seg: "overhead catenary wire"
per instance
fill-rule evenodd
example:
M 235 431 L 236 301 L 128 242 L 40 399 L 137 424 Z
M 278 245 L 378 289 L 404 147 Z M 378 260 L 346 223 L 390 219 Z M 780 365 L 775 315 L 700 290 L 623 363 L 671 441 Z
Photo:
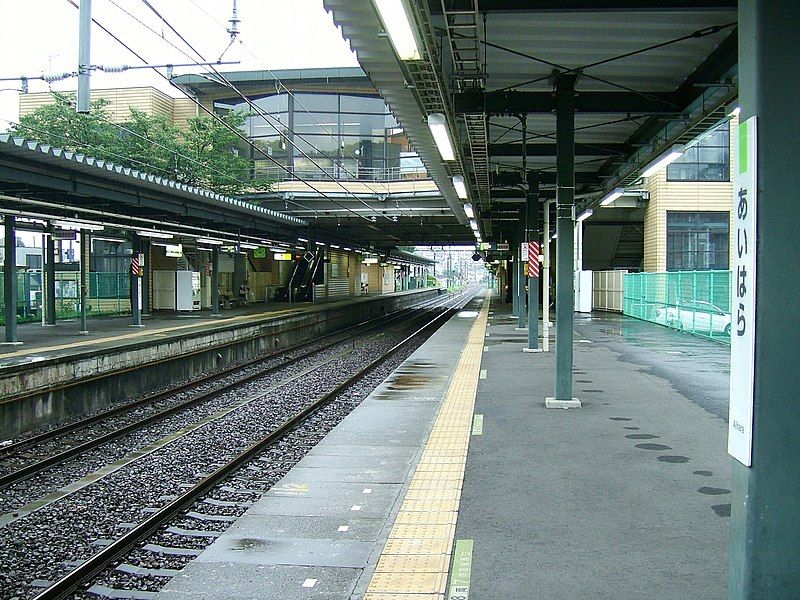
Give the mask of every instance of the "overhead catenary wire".
M 276 128 L 280 135 L 325 175 L 345 192 L 377 215 L 391 220 L 388 216 L 382 213 L 357 196 L 337 179 L 328 173 L 312 158 L 307 154 L 286 134 Z M 273 118 L 244 94 L 220 72 L 212 65 L 204 65 L 219 78 L 219 83 L 228 87 L 238 95 L 265 120 Z M 203 61 L 206 62 L 205 57 L 171 24 L 153 5 L 149 0 L 141 0 L 173 33 Z M 361 218 L 370 221 L 368 217 L 354 213 Z
M 242 132 L 231 126 L 218 115 L 201 103 L 189 93 L 175 85 L 176 88 L 188 98 L 201 110 L 219 122 L 233 133 L 237 135 L 240 139 L 262 155 L 266 159 L 274 163 L 289 174 L 293 174 L 288 168 L 259 148 L 252 143 Z M 146 65 L 149 64 L 145 58 L 98 21 L 94 16 L 91 20 L 102 30 L 123 47 Z M 311 189 L 334 204 L 351 212 L 349 208 L 339 203 L 334 199 L 315 187 L 307 180 L 299 179 Z M 174 85 L 168 77 L 153 67 L 154 72 L 172 85 Z M 79 8 L 78 4 L 73 0 L 65 0 L 75 8 Z M 397 239 L 392 236 L 376 227 L 380 231 L 392 239 Z M 353 213 L 357 217 L 365 219 L 367 217 Z
M 275 125 L 274 120 L 278 125 L 283 126 L 277 119 L 262 110 L 232 85 L 230 81 L 214 68 L 214 73 L 225 80 L 214 82 L 230 88 L 236 93 L 253 109 L 263 118 L 268 121 L 276 132 L 298 150 L 322 172 L 328 175 L 321 166 L 303 151 L 286 135 L 282 133 L 280 128 Z M 118 4 L 115 0 L 108 0 L 111 4 L 159 38 L 198 66 L 208 66 L 208 62 L 200 63 L 184 50 L 126 9 Z M 276 79 L 276 90 L 278 85 L 302 108 L 329 137 L 339 145 L 339 139 L 320 123 L 316 117 L 246 45 L 240 40 L 240 44 Z M 151 3 L 143 3 L 188 46 L 199 57 L 204 61 L 203 57 L 155 8 Z M 318 147 L 301 134 L 292 129 L 287 127 L 287 131 L 307 144 L 317 153 L 324 154 Z M 380 215 L 377 209 L 368 205 L 364 200 L 356 197 L 339 182 L 340 187 L 359 201 L 373 213 Z M 228 27 L 216 20 L 204 9 L 195 2 L 191 3 L 197 7 L 213 21 L 229 33 Z M 382 193 L 375 189 L 367 182 L 360 181 L 369 191 L 377 197 Z M 349 156 L 354 159 L 358 160 L 354 154 Z M 330 174 L 329 178 L 339 183 Z M 398 199 L 398 209 L 401 202 Z

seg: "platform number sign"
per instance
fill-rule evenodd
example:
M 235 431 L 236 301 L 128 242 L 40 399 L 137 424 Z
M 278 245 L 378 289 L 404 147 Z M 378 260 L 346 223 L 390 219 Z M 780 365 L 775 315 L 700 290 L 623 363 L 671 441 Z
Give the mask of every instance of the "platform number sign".
M 756 293 L 756 254 L 757 248 L 756 227 L 757 205 L 757 137 L 756 116 L 739 124 L 736 134 L 737 146 L 732 214 L 733 220 L 733 260 L 731 266 L 731 354 L 728 453 L 746 466 L 752 465 L 752 432 L 753 427 Z
M 449 592 L 445 600 L 468 600 L 471 576 L 472 559 L 473 551 L 473 540 L 469 539 L 459 539 L 456 542 L 453 554 L 453 567 L 450 575 Z

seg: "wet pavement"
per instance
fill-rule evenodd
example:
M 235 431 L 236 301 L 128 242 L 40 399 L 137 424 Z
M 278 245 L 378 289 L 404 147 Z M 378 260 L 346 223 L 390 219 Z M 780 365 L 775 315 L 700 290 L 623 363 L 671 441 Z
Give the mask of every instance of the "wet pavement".
M 676 391 L 705 410 L 727 421 L 728 413 L 730 346 L 701 337 L 623 315 L 596 312 L 589 316 L 575 316 L 575 339 L 578 344 L 582 338 L 618 354 L 619 360 L 635 365 L 641 370 L 668 381 Z

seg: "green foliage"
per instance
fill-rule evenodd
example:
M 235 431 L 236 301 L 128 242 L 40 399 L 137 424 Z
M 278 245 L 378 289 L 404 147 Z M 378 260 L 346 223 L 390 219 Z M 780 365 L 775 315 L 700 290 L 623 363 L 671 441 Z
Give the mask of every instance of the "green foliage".
M 150 116 L 134 108 L 130 108 L 129 120 L 118 125 L 113 124 L 106 108 L 108 101 L 94 100 L 89 114 L 77 114 L 74 109 L 74 96 L 54 94 L 55 102 L 40 107 L 31 113 L 20 118 L 19 123 L 10 130 L 13 134 L 144 171 L 225 194 L 235 194 L 268 188 L 271 182 L 264 180 L 251 180 L 252 161 L 248 158 L 247 144 L 227 126 L 239 131 L 244 123 L 245 115 L 240 112 L 229 112 L 221 116 L 223 123 L 206 114 L 190 119 L 187 132 L 175 127 L 165 115 Z

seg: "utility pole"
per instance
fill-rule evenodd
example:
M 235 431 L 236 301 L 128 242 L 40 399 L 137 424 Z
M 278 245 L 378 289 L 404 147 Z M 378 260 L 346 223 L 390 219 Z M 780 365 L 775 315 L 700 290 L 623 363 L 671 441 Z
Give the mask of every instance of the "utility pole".
M 76 109 L 78 113 L 89 113 L 90 109 L 90 76 L 91 68 L 90 49 L 91 27 L 92 20 L 91 15 L 91 0 L 80 0 L 79 15 L 79 43 L 78 56 L 79 54 L 77 101 Z

